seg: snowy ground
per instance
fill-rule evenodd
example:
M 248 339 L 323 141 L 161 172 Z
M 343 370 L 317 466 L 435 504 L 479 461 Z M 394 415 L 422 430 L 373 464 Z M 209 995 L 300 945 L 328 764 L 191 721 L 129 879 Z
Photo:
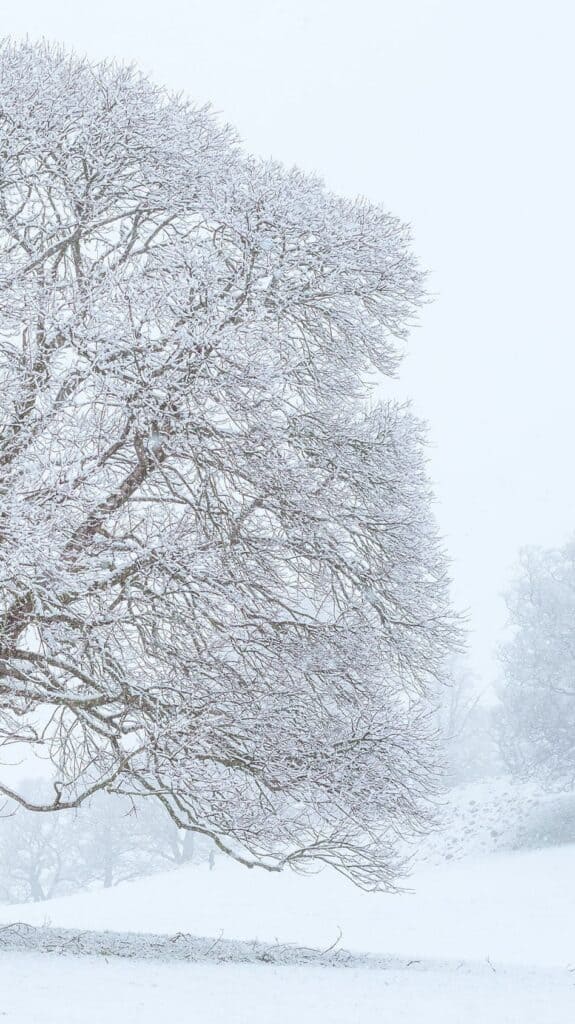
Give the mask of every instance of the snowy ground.
M 436 1024 L 572 1024 L 575 1014 L 575 989 L 571 980 L 554 973 L 521 971 L 493 973 L 446 970 L 375 970 L 347 968 L 194 965 L 98 960 L 4 953 L 0 959 L 0 1019 L 17 1024 L 156 1024 L 197 1021 L 201 1024 Z
M 212 936 L 213 940 L 244 939 L 327 948 L 341 932 L 340 945 L 350 950 L 400 958 L 381 967 L 339 967 L 315 965 L 225 964 L 124 960 L 102 954 L 91 957 L 7 951 L 0 954 L 0 1019 L 22 1024 L 116 1023 L 155 1024 L 169 1014 L 171 1024 L 197 1019 L 203 1024 L 288 1024 L 401 1024 L 571 1024 L 575 1019 L 575 846 L 520 854 L 498 855 L 421 871 L 411 879 L 412 893 L 395 896 L 365 895 L 328 871 L 314 877 L 272 876 L 222 863 L 212 873 L 203 868 L 190 868 L 123 885 L 111 891 L 72 896 L 39 905 L 0 908 L 1 924 L 17 921 L 57 927 Z

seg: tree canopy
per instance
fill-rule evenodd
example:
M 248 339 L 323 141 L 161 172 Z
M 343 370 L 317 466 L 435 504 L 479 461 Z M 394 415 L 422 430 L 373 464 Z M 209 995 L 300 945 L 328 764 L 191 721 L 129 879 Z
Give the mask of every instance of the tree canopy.
M 407 227 L 378 205 L 333 196 L 312 176 L 243 154 L 232 131 L 210 113 L 158 88 L 131 67 L 91 64 L 52 46 L 4 43 L 0 51 L 0 693 L 0 745 L 41 752 L 54 763 L 53 798 L 37 806 L 43 810 L 76 806 L 98 789 L 160 799 L 178 826 L 201 832 L 241 861 L 274 869 L 323 859 L 368 888 L 393 885 L 401 839 L 424 827 L 433 778 L 428 693 L 453 639 L 445 561 L 431 511 L 423 429 L 406 406 L 366 399 L 369 374 L 393 375 L 424 290 Z M 0 792 L 26 805 L 30 802 L 1 781 Z

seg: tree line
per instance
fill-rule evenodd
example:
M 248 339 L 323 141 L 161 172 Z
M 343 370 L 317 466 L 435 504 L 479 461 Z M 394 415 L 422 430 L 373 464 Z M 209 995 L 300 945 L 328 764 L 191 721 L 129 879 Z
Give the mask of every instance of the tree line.
M 0 900 L 11 903 L 46 900 L 82 889 L 98 887 L 110 888 L 121 882 L 186 864 L 204 865 L 211 870 L 216 864 L 217 849 L 211 841 L 188 830 L 179 830 L 157 801 L 135 801 L 127 797 L 99 793 L 80 807 L 55 814 L 40 814 L 20 808 L 0 816 Z M 32 800 L 42 799 L 46 782 L 28 779 L 21 782 L 21 790 Z

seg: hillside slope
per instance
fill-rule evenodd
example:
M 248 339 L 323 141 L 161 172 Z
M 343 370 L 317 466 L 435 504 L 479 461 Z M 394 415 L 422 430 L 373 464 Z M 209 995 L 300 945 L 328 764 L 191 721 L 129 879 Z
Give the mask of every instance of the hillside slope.
M 329 870 L 312 877 L 251 871 L 227 861 L 211 872 L 204 867 L 188 867 L 122 885 L 110 890 L 79 894 L 43 903 L 0 907 L 0 925 L 16 921 L 62 927 L 171 934 L 182 932 L 223 938 L 287 942 L 326 948 L 341 934 L 340 945 L 348 949 L 416 959 L 443 959 L 566 968 L 575 965 L 575 846 L 493 856 L 418 871 L 409 881 L 411 892 L 393 895 L 363 893 Z

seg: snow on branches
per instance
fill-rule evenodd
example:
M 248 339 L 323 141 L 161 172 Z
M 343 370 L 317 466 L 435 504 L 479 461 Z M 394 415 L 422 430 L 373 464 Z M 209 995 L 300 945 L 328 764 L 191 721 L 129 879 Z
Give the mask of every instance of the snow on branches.
M 202 832 L 242 861 L 274 869 L 323 859 L 368 888 L 391 886 L 397 869 L 398 840 L 424 826 L 431 779 L 427 690 L 453 640 L 444 561 L 432 518 L 420 427 L 407 409 L 390 403 L 367 408 L 365 374 L 394 372 L 409 322 L 424 293 L 406 227 L 378 206 L 332 196 L 315 178 L 243 156 L 232 133 L 210 114 L 160 90 L 131 68 L 108 64 L 94 66 L 50 46 L 4 43 L 0 56 L 0 743 L 42 751 L 54 762 L 54 798 L 40 809 L 74 807 L 97 789 L 158 797 L 179 826 Z M 4 795 L 27 803 L 6 785 Z

